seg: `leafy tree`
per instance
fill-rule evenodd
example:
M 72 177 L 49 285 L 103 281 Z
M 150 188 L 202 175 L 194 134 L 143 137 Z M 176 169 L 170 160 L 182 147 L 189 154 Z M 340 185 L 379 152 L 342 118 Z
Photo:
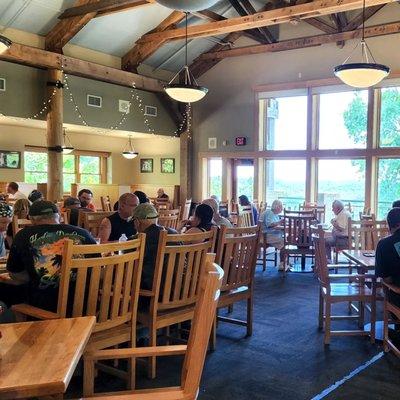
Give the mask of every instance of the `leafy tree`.
M 400 147 L 400 88 L 387 88 L 382 90 L 381 96 L 380 131 L 380 146 L 385 147 Z M 379 190 L 378 194 L 379 202 L 390 202 L 400 197 L 400 185 L 396 184 L 399 180 L 400 176 L 400 160 L 396 159 L 388 159 L 379 161 Z M 350 136 L 357 144 L 365 141 L 367 121 L 367 105 L 359 95 L 355 94 L 355 97 L 343 114 L 344 124 Z M 388 206 L 382 205 L 382 210 L 378 213 L 382 216 Z M 366 168 L 356 161 L 354 163 L 360 168 Z

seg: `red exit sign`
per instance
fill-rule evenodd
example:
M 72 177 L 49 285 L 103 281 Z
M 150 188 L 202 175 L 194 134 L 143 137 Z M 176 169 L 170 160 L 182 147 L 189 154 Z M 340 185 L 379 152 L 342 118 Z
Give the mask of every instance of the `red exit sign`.
M 235 140 L 235 145 L 238 146 L 245 146 L 246 144 L 246 137 L 236 137 Z

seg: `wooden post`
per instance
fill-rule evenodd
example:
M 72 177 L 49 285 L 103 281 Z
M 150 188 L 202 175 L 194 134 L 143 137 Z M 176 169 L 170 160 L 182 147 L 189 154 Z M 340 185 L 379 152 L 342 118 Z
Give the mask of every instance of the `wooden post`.
M 48 70 L 48 87 L 47 91 L 49 100 L 51 99 L 47 115 L 47 146 L 49 147 L 48 156 L 48 179 L 47 200 L 52 201 L 56 201 L 62 199 L 63 194 L 62 155 L 61 149 L 63 137 L 63 92 L 62 87 L 55 86 L 57 82 L 63 82 L 63 75 L 62 71 L 55 69 Z M 53 96 L 54 90 L 56 90 L 55 94 Z
M 192 196 L 191 180 L 192 178 L 192 169 L 191 165 L 192 161 L 192 145 L 190 135 L 187 130 L 180 135 L 180 188 L 179 203 L 182 205 L 186 199 L 191 198 Z

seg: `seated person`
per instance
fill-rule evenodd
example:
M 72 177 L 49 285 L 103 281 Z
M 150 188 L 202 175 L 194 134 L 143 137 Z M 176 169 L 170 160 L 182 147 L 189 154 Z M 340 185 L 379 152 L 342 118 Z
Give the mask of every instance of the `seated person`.
M 209 205 L 205 204 L 199 204 L 195 210 L 194 216 L 187 221 L 183 221 L 184 226 L 182 228 L 181 233 L 189 234 L 210 231 L 213 226 L 216 226 L 213 222 L 213 209 Z
M 74 226 L 78 226 L 79 216 L 79 212 L 92 212 L 94 211 L 88 208 L 83 208 L 81 207 L 81 203 L 78 198 L 70 197 L 69 197 L 64 200 L 63 207 L 64 210 L 70 210 L 69 219 L 69 224 Z
M 138 197 L 139 201 L 140 204 L 149 203 L 150 201 L 146 194 L 144 192 L 136 190 L 133 194 L 134 194 Z
M 206 204 L 210 206 L 212 208 L 213 212 L 213 223 L 219 227 L 224 225 L 228 227 L 228 228 L 232 228 L 233 226 L 231 222 L 226 218 L 220 215 L 218 202 L 213 198 L 211 198 L 203 200 L 202 204 Z
M 335 216 L 331 221 L 332 227 L 332 236 L 327 236 L 325 241 L 326 245 L 326 252 L 328 260 L 328 263 L 331 263 L 331 251 L 333 246 L 341 248 L 346 248 L 348 245 L 348 221 L 351 216 L 350 212 L 344 209 L 343 203 L 339 200 L 334 200 L 332 204 L 332 210 Z
M 7 186 L 7 193 L 9 194 L 9 198 L 13 200 L 23 199 L 27 199 L 27 198 L 23 193 L 19 191 L 19 185 L 15 182 L 9 182 Z
M 242 195 L 240 196 L 239 197 L 239 202 L 240 206 L 245 207 L 251 208 L 253 215 L 253 221 L 255 225 L 258 223 L 258 214 L 257 210 L 252 203 L 251 203 L 246 195 Z
M 169 196 L 165 193 L 163 188 L 159 188 L 157 191 L 157 199 L 163 199 L 168 200 L 169 198 Z
M 112 241 L 118 241 L 123 234 L 128 238 L 136 234 L 136 230 L 133 218 L 133 211 L 139 205 L 139 200 L 137 196 L 131 193 L 126 193 L 121 195 L 118 201 L 118 211 L 110 216 L 103 219 L 99 228 L 99 234 L 100 242 L 104 243 Z
M 375 271 L 375 275 L 382 278 L 385 282 L 400 286 L 400 208 L 397 207 L 390 210 L 387 216 L 387 221 L 390 233 L 390 236 L 383 238 L 378 242 L 376 250 Z M 390 291 L 391 296 L 390 301 L 400 307 L 400 296 Z
M 93 198 L 93 192 L 88 189 L 83 189 L 78 192 L 78 197 L 80 201 L 82 209 L 83 208 L 87 208 L 91 210 L 92 211 L 96 211 L 96 207 L 95 206 L 92 202 Z
M 141 282 L 141 288 L 150 290 L 152 289 L 153 279 L 159 239 L 159 235 L 161 231 L 166 230 L 170 234 L 177 234 L 176 230 L 158 225 L 158 213 L 155 207 L 147 202 L 143 204 L 139 204 L 133 211 L 133 216 L 137 232 L 144 233 L 146 234 L 146 241 L 144 254 L 142 275 Z
M 77 244 L 92 244 L 96 243 L 88 231 L 80 228 L 59 223 L 59 215 L 57 207 L 54 203 L 47 201 L 38 201 L 33 203 L 29 211 L 29 217 L 32 221 L 32 226 L 28 226 L 20 230 L 15 236 L 12 244 L 7 262 L 7 273 L 0 275 L 0 300 L 9 307 L 14 304 L 26 302 L 34 306 L 51 311 L 56 310 L 63 243 L 65 238 L 71 239 Z
M 40 191 L 36 190 L 33 190 L 28 196 L 28 200 L 32 203 L 36 201 L 43 200 L 44 200 L 43 195 Z
M 392 203 L 392 208 L 400 208 L 400 200 L 397 200 Z
M 279 216 L 283 209 L 283 203 L 279 200 L 274 200 L 271 206 L 271 209 L 266 210 L 263 214 L 261 229 L 262 229 L 262 232 L 266 234 L 266 241 L 269 245 L 278 249 L 282 249 L 284 244 L 283 235 L 283 220 Z
M 17 217 L 19 219 L 28 219 L 28 215 L 30 206 L 30 203 L 28 199 L 20 199 L 15 202 L 13 209 L 13 215 Z M 10 222 L 7 228 L 6 237 L 6 248 L 9 249 L 11 248 L 13 237 L 13 230 L 12 223 Z
M 11 225 L 13 210 L 11 206 L 9 204 L 5 203 L 0 203 L 0 258 L 6 256 L 6 232 L 8 228 L 9 225 Z

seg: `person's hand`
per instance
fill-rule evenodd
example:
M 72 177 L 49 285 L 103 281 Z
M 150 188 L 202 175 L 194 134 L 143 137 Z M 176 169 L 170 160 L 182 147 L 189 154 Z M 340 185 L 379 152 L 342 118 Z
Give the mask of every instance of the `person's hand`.
M 0 276 L 0 281 L 3 282 L 8 282 L 12 279 L 11 278 L 8 272 L 4 273 L 1 273 Z

